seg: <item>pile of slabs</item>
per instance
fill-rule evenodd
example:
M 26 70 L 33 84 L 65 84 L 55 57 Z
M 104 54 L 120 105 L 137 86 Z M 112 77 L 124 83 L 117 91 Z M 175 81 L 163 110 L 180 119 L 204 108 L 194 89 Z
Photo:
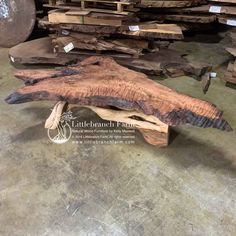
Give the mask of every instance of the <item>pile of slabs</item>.
M 209 0 L 210 2 L 210 6 L 209 11 L 216 14 L 219 22 L 230 26 L 236 26 L 236 0 Z
M 141 22 L 138 16 L 137 2 L 133 0 L 125 1 L 119 0 L 115 1 L 105 0 L 82 0 L 84 1 L 71 2 L 51 1 L 45 5 L 49 10 L 47 18 L 40 21 L 40 26 L 49 29 L 51 33 L 52 44 L 56 53 L 61 53 L 85 55 L 106 55 L 114 57 L 137 58 L 147 53 L 159 50 L 160 46 L 165 45 L 162 43 L 156 43 L 157 40 L 179 40 L 183 39 L 182 28 L 174 24 L 159 24 L 155 21 Z
M 236 42 L 235 40 L 234 44 L 231 45 L 234 47 L 228 48 L 225 49 L 234 57 L 234 59 L 230 61 L 228 65 L 227 70 L 224 75 L 223 79 L 227 82 L 231 83 L 236 84 Z M 235 35 L 236 37 L 236 32 Z

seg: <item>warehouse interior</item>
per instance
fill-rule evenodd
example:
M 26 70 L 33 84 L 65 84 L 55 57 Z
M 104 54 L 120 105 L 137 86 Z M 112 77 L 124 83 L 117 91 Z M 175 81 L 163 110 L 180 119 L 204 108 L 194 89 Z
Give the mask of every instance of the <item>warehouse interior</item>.
M 236 68 L 236 0 L 204 0 L 168 1 L 164 0 L 118 1 L 105 0 L 65 1 L 0 0 L 0 128 L 1 132 L 0 151 L 0 235 L 7 236 L 157 236 L 187 235 L 234 236 L 236 232 L 236 141 Z M 89 123 L 107 126 L 82 126 Z M 136 20 L 130 26 L 129 17 Z

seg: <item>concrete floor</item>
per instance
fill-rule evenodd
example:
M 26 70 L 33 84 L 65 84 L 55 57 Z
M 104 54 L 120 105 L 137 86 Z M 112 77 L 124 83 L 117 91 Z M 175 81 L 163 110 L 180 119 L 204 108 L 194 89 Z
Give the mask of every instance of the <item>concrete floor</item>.
M 229 133 L 213 129 L 203 129 L 187 126 L 175 128 L 172 132 L 174 137 L 169 147 L 159 149 L 149 145 L 139 136 L 134 145 L 76 145 L 69 142 L 63 145 L 57 145 L 50 142 L 44 128 L 44 122 L 50 112 L 53 103 L 47 102 L 12 105 L 5 104 L 4 99 L 10 92 L 23 84 L 13 77 L 13 68 L 9 63 L 6 49 L 0 49 L 0 127 L 1 131 L 0 152 L 0 236 L 24 236 L 28 235 L 51 236 L 67 235 L 72 236 L 121 236 L 125 235 L 142 236 L 169 236 L 178 235 L 221 236 L 236 235 L 236 131 Z M 236 94 L 234 89 L 225 86 L 221 80 L 214 79 L 207 95 L 202 95 L 200 82 L 188 77 L 162 80 L 161 83 L 184 93 L 213 102 L 225 111 L 225 117 L 236 130 Z M 230 55 L 223 51 L 224 42 L 216 44 L 190 43 L 179 42 L 172 47 L 191 53 L 190 57 L 212 62 L 216 67 L 218 74 L 222 76 L 222 69 Z M 86 119 L 91 115 L 86 109 L 77 112 Z

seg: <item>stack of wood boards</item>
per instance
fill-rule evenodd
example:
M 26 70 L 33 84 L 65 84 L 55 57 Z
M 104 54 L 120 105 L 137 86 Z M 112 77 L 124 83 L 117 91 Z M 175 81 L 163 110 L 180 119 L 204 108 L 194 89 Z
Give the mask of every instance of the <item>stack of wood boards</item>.
M 204 0 L 141 0 L 141 1 L 138 5 L 139 7 L 144 8 L 176 8 L 189 7 L 193 6 L 202 5 L 200 4 L 207 2 Z
M 206 24 L 211 23 L 216 21 L 216 16 L 209 13 L 209 9 L 204 5 L 208 2 L 204 0 L 190 0 L 186 1 L 178 0 L 173 1 L 169 0 L 160 1 L 154 0 L 141 0 L 141 3 L 138 5 L 142 8 L 138 15 L 141 20 L 156 20 L 160 22 L 170 22 L 180 24 L 181 22 L 182 29 L 185 30 L 191 29 L 196 27 L 196 25 L 200 23 L 200 24 L 204 23 Z M 188 25 L 182 25 L 186 23 Z
M 206 23 L 211 23 L 216 21 L 216 16 L 210 13 L 209 10 L 209 6 L 207 5 L 203 5 L 201 6 L 192 7 L 180 8 L 164 8 L 146 9 L 139 13 L 139 17 L 143 20 L 156 20 L 160 22 L 165 22 L 184 23 L 199 24 Z
M 232 47 L 226 49 L 234 58 L 234 59 L 230 61 L 228 65 L 227 70 L 224 75 L 223 79 L 227 82 L 231 83 L 236 84 L 236 31 L 231 31 L 229 34 L 230 40 L 231 38 L 232 46 Z
M 140 22 L 137 13 L 138 9 L 136 0 L 131 0 L 125 1 L 119 0 L 115 1 L 105 0 L 83 0 L 74 2 L 49 1 L 49 4 L 43 5 L 51 9 L 48 13 L 48 19 L 40 20 L 40 26 L 49 29 L 51 32 L 52 42 L 56 53 L 76 53 L 89 55 L 100 54 L 110 55 L 116 57 L 132 57 L 136 58 L 145 53 L 155 51 L 167 43 L 159 40 L 178 40 L 183 39 L 182 28 L 174 24 L 160 24 L 156 21 L 148 22 Z M 160 42 L 157 43 L 157 38 Z
M 236 0 L 209 0 L 210 4 L 209 12 L 214 13 L 217 15 L 217 18 L 220 23 L 225 24 L 231 26 L 236 26 Z

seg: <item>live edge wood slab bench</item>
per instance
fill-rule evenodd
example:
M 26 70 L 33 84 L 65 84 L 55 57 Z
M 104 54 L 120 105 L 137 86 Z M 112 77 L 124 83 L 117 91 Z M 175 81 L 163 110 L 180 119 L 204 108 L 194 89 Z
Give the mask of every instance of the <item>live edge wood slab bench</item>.
M 63 108 L 66 103 L 78 106 L 85 106 L 91 109 L 99 115 L 103 119 L 115 121 L 120 121 L 128 124 L 132 123 L 136 128 L 140 130 L 144 137 L 149 143 L 160 146 L 167 145 L 168 141 L 169 126 L 174 126 L 188 124 L 204 128 L 213 127 L 221 130 L 230 131 L 232 130 L 227 121 L 222 118 L 223 112 L 211 103 L 181 94 L 158 83 L 150 79 L 144 74 L 126 68 L 117 64 L 112 58 L 95 56 L 86 59 L 75 66 L 44 70 L 20 70 L 14 75 L 25 82 L 25 86 L 18 89 L 6 98 L 6 102 L 10 104 L 15 104 L 36 101 L 49 100 L 58 102 L 54 107 L 54 111 L 46 124 L 46 128 L 55 128 L 57 124 L 55 120 L 55 114 L 61 114 Z

